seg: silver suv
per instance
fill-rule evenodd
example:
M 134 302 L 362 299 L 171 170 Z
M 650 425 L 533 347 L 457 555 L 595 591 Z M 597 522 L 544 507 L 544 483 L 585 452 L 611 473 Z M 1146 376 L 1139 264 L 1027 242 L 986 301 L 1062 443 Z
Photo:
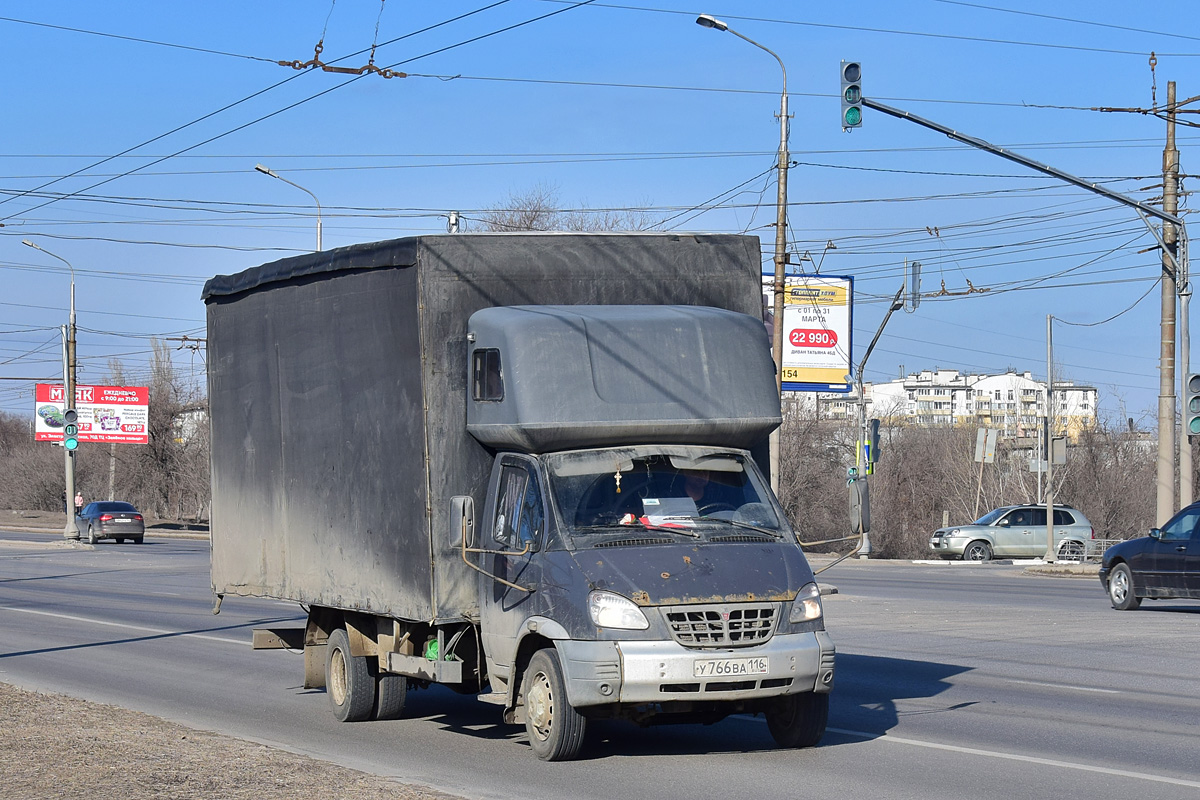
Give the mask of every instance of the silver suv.
M 997 508 L 970 524 L 943 528 L 935 531 L 930 540 L 930 549 L 938 556 L 949 559 L 959 558 L 972 561 L 987 561 L 994 557 L 1021 557 L 1030 558 L 1044 556 L 1046 551 L 1046 510 L 1044 505 L 1026 504 Z M 1081 512 L 1069 506 L 1055 505 L 1054 510 L 1054 535 L 1059 559 L 1082 559 L 1088 554 L 1090 540 L 1095 536 L 1093 527 Z

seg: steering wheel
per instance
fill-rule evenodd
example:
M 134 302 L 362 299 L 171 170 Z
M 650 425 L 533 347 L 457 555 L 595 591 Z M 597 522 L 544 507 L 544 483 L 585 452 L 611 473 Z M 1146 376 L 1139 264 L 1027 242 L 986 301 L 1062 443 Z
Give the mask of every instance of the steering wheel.
M 701 516 L 707 516 L 712 513 L 726 511 L 736 512 L 738 507 L 729 503 L 716 501 L 698 508 L 698 511 Z

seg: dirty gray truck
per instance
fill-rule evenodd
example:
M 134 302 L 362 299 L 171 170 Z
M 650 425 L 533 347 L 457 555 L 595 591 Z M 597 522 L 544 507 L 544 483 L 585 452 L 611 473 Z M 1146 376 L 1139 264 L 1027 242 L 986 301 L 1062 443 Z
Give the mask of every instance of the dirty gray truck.
M 813 746 L 825 732 L 835 661 L 814 576 L 765 475 L 767 435 L 782 422 L 768 338 L 762 319 L 759 241 L 735 235 L 595 234 L 466 234 L 403 238 L 285 259 L 207 282 L 208 382 L 212 431 L 212 583 L 218 605 L 224 594 L 295 601 L 308 611 L 305 628 L 255 630 L 254 646 L 303 648 L 306 687 L 325 687 L 336 717 L 346 722 L 402 717 L 407 693 L 439 682 L 498 706 L 504 722 L 525 725 L 533 751 L 544 760 L 568 760 L 579 754 L 590 719 L 625 719 L 639 724 L 716 721 L 732 713 L 763 714 L 775 741 L 786 747 Z

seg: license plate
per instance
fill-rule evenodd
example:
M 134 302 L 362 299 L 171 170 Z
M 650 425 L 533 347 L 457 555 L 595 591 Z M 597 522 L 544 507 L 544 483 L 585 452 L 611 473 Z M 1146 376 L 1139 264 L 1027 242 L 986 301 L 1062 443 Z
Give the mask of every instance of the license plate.
M 130 519 L 122 518 L 116 518 L 110 521 L 117 523 L 128 523 L 132 521 Z
M 764 657 L 699 659 L 694 662 L 694 677 L 700 677 L 744 676 L 769 674 L 769 659 Z

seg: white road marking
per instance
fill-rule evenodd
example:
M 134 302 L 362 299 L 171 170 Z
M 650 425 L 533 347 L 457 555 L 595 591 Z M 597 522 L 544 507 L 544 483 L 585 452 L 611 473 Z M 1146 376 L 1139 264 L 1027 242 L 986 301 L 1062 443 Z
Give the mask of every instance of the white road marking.
M 1062 768 L 1127 778 L 1195 788 L 1200 788 L 1200 781 L 1196 781 L 1138 772 L 1010 753 L 951 745 L 887 735 L 882 735 L 830 727 L 826 731 L 876 741 L 889 742 L 952 752 Z
M 193 638 L 236 645 L 245 647 L 251 644 L 246 640 L 239 640 L 196 633 L 188 633 L 133 625 L 50 612 L 21 608 L 0 606 L 0 611 L 9 611 L 30 614 L 136 631 L 142 633 Z

